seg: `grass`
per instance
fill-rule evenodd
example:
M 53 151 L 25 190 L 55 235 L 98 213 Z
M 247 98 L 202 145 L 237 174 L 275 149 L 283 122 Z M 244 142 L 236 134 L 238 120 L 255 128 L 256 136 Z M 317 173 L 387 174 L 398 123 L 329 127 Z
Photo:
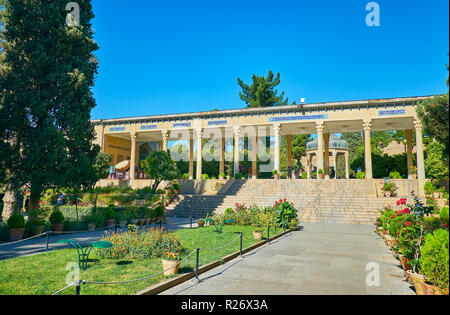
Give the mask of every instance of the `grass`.
M 66 278 L 72 270 L 65 270 L 69 262 L 77 262 L 77 255 L 75 249 L 64 249 L 46 253 L 0 261 L 0 295 L 49 295 L 66 286 Z M 203 265 L 219 259 L 238 250 L 240 245 L 239 236 L 240 231 L 244 234 L 243 241 L 243 249 L 259 241 L 253 239 L 252 232 L 254 228 L 250 226 L 230 226 L 223 227 L 223 233 L 217 233 L 212 225 L 201 228 L 179 230 L 173 233 L 178 235 L 183 246 L 192 253 L 197 247 L 201 248 L 199 264 Z M 120 260 L 100 259 L 93 251 L 89 258 L 89 263 L 86 271 L 80 271 L 80 279 L 90 281 L 112 282 L 136 279 L 163 271 L 161 259 L 144 259 Z M 162 274 L 155 277 L 134 283 L 106 285 L 92 284 L 81 285 L 81 295 L 125 295 L 132 294 L 169 278 Z M 181 263 L 179 273 L 190 272 L 195 269 L 195 254 L 189 258 L 189 263 L 186 267 L 185 260 Z M 75 294 L 75 288 L 71 287 L 59 294 Z M 219 250 L 210 251 L 206 249 L 218 248 L 236 239 L 233 243 Z M 275 231 L 271 230 L 271 235 L 276 235 Z M 283 232 L 279 228 L 278 233 Z

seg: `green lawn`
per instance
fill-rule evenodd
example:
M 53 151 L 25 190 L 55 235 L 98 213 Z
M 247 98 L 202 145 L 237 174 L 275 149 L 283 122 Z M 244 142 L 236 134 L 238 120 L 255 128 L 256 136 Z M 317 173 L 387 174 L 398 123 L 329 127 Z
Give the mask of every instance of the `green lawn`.
M 77 262 L 77 255 L 75 249 L 65 249 L 52 252 L 0 261 L 0 294 L 4 295 L 11 294 L 19 295 L 28 294 L 48 295 L 66 286 L 66 277 L 70 271 L 65 269 L 68 262 Z M 98 258 L 93 251 L 90 257 L 87 271 L 81 271 L 80 279 L 90 281 L 122 281 L 135 279 L 163 271 L 161 259 L 111 260 Z M 220 247 L 238 237 L 240 232 L 244 232 L 243 249 L 257 242 L 252 235 L 253 226 L 224 226 L 222 234 L 216 233 L 213 226 L 201 228 L 180 230 L 175 232 L 179 237 L 183 246 L 191 252 L 197 247 L 205 249 Z M 100 295 L 113 294 L 125 295 L 134 293 L 169 278 L 163 274 L 152 278 L 137 282 L 126 284 L 103 285 L 93 284 L 82 285 L 81 294 L 96 294 Z M 216 251 L 200 250 L 200 266 L 219 259 L 231 253 L 239 250 L 239 238 L 230 245 Z M 195 267 L 195 254 L 190 257 L 188 266 L 183 262 L 180 267 L 180 273 L 193 271 Z M 74 294 L 76 288 L 72 287 L 60 294 Z M 275 235 L 273 230 L 270 235 Z M 283 231 L 278 229 L 278 233 Z

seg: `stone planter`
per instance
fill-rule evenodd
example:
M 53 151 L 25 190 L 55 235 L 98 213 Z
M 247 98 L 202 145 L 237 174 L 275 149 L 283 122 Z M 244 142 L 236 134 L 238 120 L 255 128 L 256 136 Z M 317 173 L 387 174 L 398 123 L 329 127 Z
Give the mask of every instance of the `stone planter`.
M 94 223 L 89 223 L 88 226 L 88 230 L 90 231 L 94 231 L 96 227 L 96 224 Z
M 121 220 L 120 222 L 119 220 L 119 225 L 121 228 L 125 228 L 127 224 L 127 220 Z
M 412 282 L 413 284 L 417 295 L 426 295 L 426 287 L 424 286 L 426 279 L 424 275 L 418 274 L 411 271 L 407 271 L 409 278 Z
M 12 241 L 17 241 L 22 239 L 24 234 L 25 228 L 10 228 L 9 231 L 9 240 Z
M 254 239 L 255 239 L 259 240 L 263 238 L 263 232 L 261 231 L 253 231 L 253 235 Z
M 167 275 L 172 275 L 178 273 L 178 270 L 180 265 L 180 261 L 176 260 L 176 261 L 162 259 L 162 263 L 164 272 L 164 275 L 169 276 Z
M 106 222 L 106 226 L 109 227 L 113 227 L 115 222 L 115 219 L 107 219 Z
M 60 235 L 63 229 L 63 223 L 55 223 L 57 224 L 52 224 L 51 229 L 54 235 Z
M 39 234 L 43 233 L 43 231 L 45 227 L 45 225 L 36 225 L 38 226 L 33 226 L 32 231 L 33 236 L 39 235 Z

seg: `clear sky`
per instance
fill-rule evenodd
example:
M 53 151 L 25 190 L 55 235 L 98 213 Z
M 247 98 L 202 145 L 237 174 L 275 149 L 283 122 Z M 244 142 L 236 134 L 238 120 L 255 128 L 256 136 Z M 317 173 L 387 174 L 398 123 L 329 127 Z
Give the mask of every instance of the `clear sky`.
M 447 91 L 446 85 L 449 44 L 449 2 L 445 0 L 379 0 L 380 14 L 380 27 L 366 26 L 367 0 L 347 0 L 343 1 L 281 0 L 185 0 L 159 1 L 149 0 L 93 0 L 95 39 L 98 43 L 99 72 L 94 90 L 97 106 L 92 113 L 93 119 L 204 111 L 216 108 L 221 110 L 246 107 L 239 97 L 238 77 L 249 83 L 253 74 L 267 75 L 268 70 L 281 73 L 281 83 L 278 89 L 285 92 L 291 103 L 305 96 L 307 103 L 438 94 Z

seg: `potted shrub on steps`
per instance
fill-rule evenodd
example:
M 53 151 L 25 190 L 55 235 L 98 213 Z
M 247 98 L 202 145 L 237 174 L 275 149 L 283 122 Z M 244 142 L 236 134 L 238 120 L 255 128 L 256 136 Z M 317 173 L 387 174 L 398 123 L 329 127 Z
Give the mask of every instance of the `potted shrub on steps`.
M 16 212 L 11 215 L 11 216 L 7 221 L 7 226 L 9 230 L 9 237 L 10 241 L 17 241 L 21 239 L 22 239 L 25 229 L 25 219 L 20 213 Z
M 274 169 L 272 172 L 274 179 L 280 179 L 280 176 L 277 169 Z
M 323 179 L 324 177 L 324 173 L 322 169 L 319 169 L 318 172 L 319 179 Z
M 115 218 L 116 214 L 114 210 L 110 208 L 108 208 L 105 212 L 104 214 L 106 219 L 106 225 L 107 227 L 111 227 L 113 226 L 115 222 Z
M 53 211 L 53 212 L 50 217 L 49 220 L 51 224 L 51 228 L 52 232 L 54 232 L 55 235 L 60 235 L 63 229 L 64 216 L 63 215 L 61 211 L 57 209 L 58 210 Z

